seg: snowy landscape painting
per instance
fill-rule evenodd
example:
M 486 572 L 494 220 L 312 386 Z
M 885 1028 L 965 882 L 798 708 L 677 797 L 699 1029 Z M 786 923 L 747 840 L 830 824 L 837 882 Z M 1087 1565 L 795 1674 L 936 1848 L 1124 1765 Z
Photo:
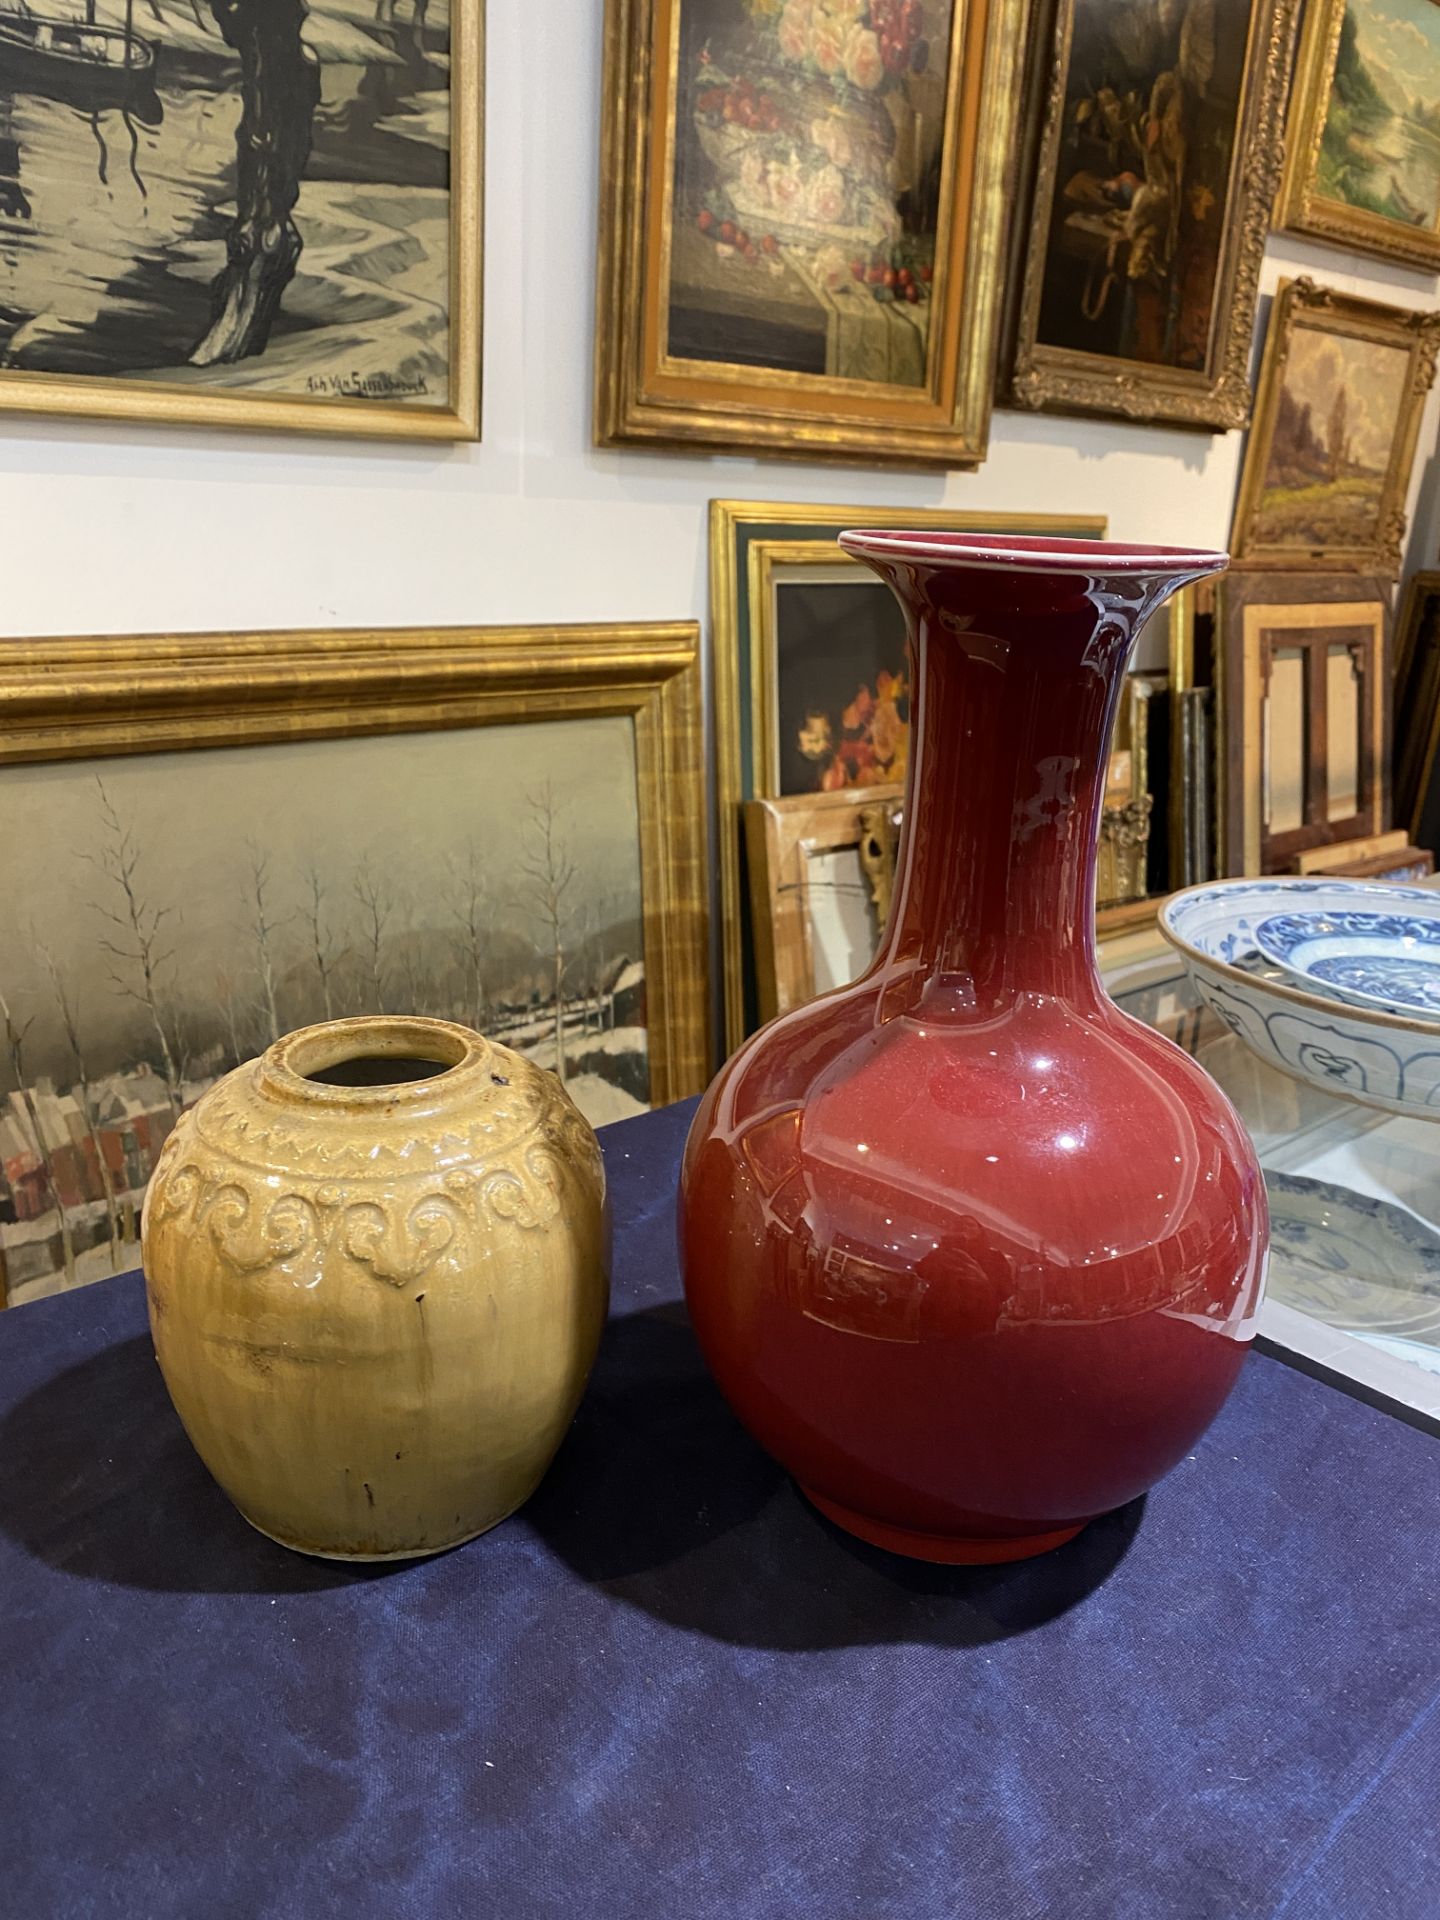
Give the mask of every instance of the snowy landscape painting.
M 617 715 L 76 759 L 3 769 L 6 828 L 0 869 L 8 911 L 0 931 L 0 1291 L 12 1303 L 138 1265 L 138 1215 L 149 1172 L 178 1115 L 217 1078 L 285 1032 L 320 1019 L 374 1011 L 435 1015 L 472 1025 L 558 1073 L 592 1124 L 623 1118 L 649 1105 L 650 1080 L 635 729 Z

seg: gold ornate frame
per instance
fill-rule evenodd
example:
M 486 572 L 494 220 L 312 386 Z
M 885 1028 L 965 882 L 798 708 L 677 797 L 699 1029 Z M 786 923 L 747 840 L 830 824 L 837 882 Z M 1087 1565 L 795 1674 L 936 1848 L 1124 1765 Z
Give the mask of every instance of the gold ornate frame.
M 1425 398 L 1433 382 L 1440 339 L 1440 313 L 1404 309 L 1321 286 L 1308 277 L 1282 281 L 1276 291 L 1266 336 L 1253 425 L 1246 444 L 1230 543 L 1233 560 L 1249 569 L 1352 570 L 1393 576 L 1399 572 L 1406 521 L 1405 504 Z M 1408 377 L 1383 485 L 1376 537 L 1367 544 L 1321 548 L 1260 547 L 1252 533 L 1252 523 L 1260 502 L 1291 339 L 1299 326 L 1405 349 L 1409 355 Z
M 1330 100 L 1346 0 L 1309 0 L 1297 61 L 1286 140 L 1285 168 L 1275 211 L 1275 225 L 1375 255 L 1432 271 L 1440 269 L 1440 229 L 1427 231 L 1319 194 L 1316 185 L 1321 144 Z
M 747 737 L 760 751 L 752 755 L 756 769 L 772 765 L 776 650 L 770 611 L 774 569 L 781 564 L 864 570 L 834 544 L 840 530 L 857 527 L 1048 533 L 1060 537 L 1104 539 L 1108 527 L 1104 515 L 1014 515 L 721 499 L 711 502 L 709 535 L 713 705 L 716 743 L 716 785 L 726 1050 L 733 1051 L 745 1034 L 743 965 L 745 896 L 741 870 L 741 803 L 752 798 L 776 798 L 773 781 L 751 777 L 745 746 Z
M 1048 60 L 1049 85 L 1033 107 L 1041 125 L 1026 245 L 1014 271 L 1020 284 L 1009 383 L 1011 404 L 1027 409 L 1100 414 L 1214 430 L 1244 427 L 1250 416 L 1249 361 L 1261 263 L 1281 161 L 1284 95 L 1300 0 L 1254 0 L 1230 174 L 1230 197 L 1215 289 L 1207 365 L 1203 373 L 1043 345 L 1037 335 L 1069 77 L 1075 0 L 1053 0 L 1049 34 L 1036 26 L 1036 58 Z
M 481 383 L 484 101 L 484 0 L 451 0 L 450 127 L 449 394 L 444 406 L 294 395 L 263 395 L 154 380 L 4 370 L 0 372 L 0 412 L 73 415 L 156 424 L 302 431 L 366 437 L 451 441 L 479 439 L 481 428 Z
M 756 985 L 760 1019 L 766 1021 L 812 999 L 816 992 L 810 901 L 809 861 L 813 854 L 854 850 L 864 875 L 862 843 L 868 830 L 865 816 L 874 808 L 899 802 L 904 789 L 893 784 L 824 794 L 748 800 L 743 810 L 749 862 L 752 919 L 755 931 Z M 878 917 L 880 902 L 874 898 L 876 882 L 865 876 Z
M 986 453 L 998 333 L 1001 269 L 1025 27 L 1025 0 L 957 0 L 949 66 L 937 264 L 924 389 L 761 369 L 737 363 L 676 360 L 666 353 L 672 162 L 675 141 L 679 10 L 684 0 L 608 0 L 606 18 L 594 406 L 595 442 L 752 449 L 782 455 L 977 466 Z
M 525 720 L 628 716 L 635 732 L 651 1087 L 655 1105 L 699 1091 L 709 1077 L 707 875 L 698 626 L 687 624 L 312 631 L 28 640 L 6 644 L 0 659 L 0 766 L 244 744 L 483 726 Z

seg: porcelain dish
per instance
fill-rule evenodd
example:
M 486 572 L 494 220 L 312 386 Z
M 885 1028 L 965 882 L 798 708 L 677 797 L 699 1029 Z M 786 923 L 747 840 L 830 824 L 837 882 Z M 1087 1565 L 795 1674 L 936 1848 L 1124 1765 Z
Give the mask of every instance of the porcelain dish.
M 1386 911 L 1367 899 L 1364 910 L 1335 911 L 1307 910 L 1275 915 L 1256 926 L 1255 941 L 1260 953 L 1320 995 L 1394 1012 L 1412 1011 L 1440 1020 L 1440 900 L 1427 893 Z
M 1212 882 L 1177 894 L 1160 910 L 1159 929 L 1182 956 L 1201 1000 L 1263 1061 L 1336 1097 L 1428 1119 L 1440 1119 L 1440 1020 L 1347 1003 L 1305 988 L 1259 952 L 1255 930 L 1268 919 L 1304 911 L 1335 913 L 1367 909 L 1392 910 L 1424 897 L 1407 887 L 1387 887 L 1306 877 L 1273 877 Z

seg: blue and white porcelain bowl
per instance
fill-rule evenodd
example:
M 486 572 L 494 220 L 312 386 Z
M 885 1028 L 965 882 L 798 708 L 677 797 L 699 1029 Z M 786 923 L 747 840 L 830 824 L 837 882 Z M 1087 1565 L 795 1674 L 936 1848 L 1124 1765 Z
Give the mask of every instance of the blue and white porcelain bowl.
M 1304 911 L 1328 913 L 1394 908 L 1397 899 L 1411 906 L 1422 897 L 1409 889 L 1307 877 L 1274 877 L 1209 883 L 1175 895 L 1160 912 L 1160 930 L 1183 957 L 1199 996 L 1266 1063 L 1329 1094 L 1401 1113 L 1440 1120 L 1440 1019 L 1345 1002 L 1303 987 L 1258 951 L 1256 929 L 1271 919 Z
M 1440 898 L 1404 888 L 1369 889 L 1363 901 L 1338 911 L 1309 908 L 1275 915 L 1255 927 L 1255 943 L 1260 953 L 1321 995 L 1392 1012 L 1414 1011 L 1440 1020 Z

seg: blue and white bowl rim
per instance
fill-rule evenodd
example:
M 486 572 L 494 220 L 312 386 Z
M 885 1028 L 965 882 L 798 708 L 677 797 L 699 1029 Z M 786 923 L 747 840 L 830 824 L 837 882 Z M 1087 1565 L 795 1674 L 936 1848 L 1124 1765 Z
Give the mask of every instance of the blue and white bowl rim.
M 1383 1030 L 1434 1033 L 1440 1026 L 1440 1021 L 1337 1000 L 1278 980 L 1258 981 L 1253 973 L 1201 950 L 1180 931 L 1176 923 L 1192 907 L 1205 900 L 1241 899 L 1261 893 L 1293 893 L 1297 895 L 1353 890 L 1359 899 L 1414 902 L 1411 887 L 1326 879 L 1322 876 L 1272 876 L 1207 882 L 1175 894 L 1162 905 L 1157 918 L 1161 933 L 1186 959 L 1234 982 L 1239 989 L 1293 1002 L 1312 1011 L 1320 1010 L 1361 1026 L 1373 1026 Z

